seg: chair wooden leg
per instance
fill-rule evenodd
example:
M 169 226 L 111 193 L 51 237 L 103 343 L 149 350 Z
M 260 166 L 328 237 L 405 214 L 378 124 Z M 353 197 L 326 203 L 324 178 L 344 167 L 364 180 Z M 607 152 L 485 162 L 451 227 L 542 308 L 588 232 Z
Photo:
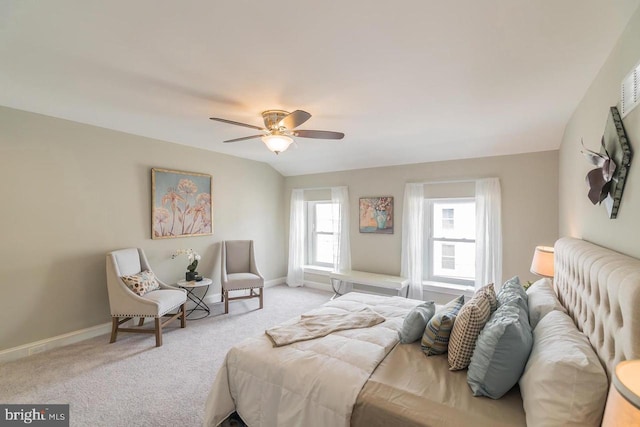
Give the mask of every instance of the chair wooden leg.
M 186 301 L 185 303 L 181 305 L 181 328 L 185 328 L 186 326 Z
M 228 291 L 226 290 L 223 291 L 223 295 L 225 306 L 225 314 L 228 314 L 229 308 Z
M 119 318 L 117 317 L 112 317 L 112 329 L 110 343 L 114 343 L 115 342 L 117 338 L 117 334 L 119 323 Z
M 263 300 L 264 288 L 260 288 L 259 303 L 259 308 L 262 309 L 263 309 Z
M 157 317 L 155 319 L 155 331 L 156 343 L 156 347 L 158 347 L 162 346 L 162 327 L 161 318 Z
M 145 319 L 144 317 L 140 317 L 139 320 L 138 326 L 140 327 L 143 326 Z

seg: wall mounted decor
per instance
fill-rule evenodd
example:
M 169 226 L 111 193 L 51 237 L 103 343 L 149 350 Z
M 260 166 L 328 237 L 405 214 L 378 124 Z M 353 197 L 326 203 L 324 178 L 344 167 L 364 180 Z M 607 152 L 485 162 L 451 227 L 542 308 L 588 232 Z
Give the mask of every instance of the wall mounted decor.
M 617 216 L 632 155 L 631 148 L 620 116 L 616 107 L 611 106 L 601 143 L 600 153 L 585 148 L 582 152 L 590 163 L 597 166 L 586 175 L 586 181 L 589 188 L 588 198 L 594 205 L 604 203 L 610 218 L 614 220 Z
M 387 196 L 381 197 L 368 197 L 359 199 L 359 229 L 361 233 L 393 234 L 393 197 Z
M 163 169 L 152 168 L 152 238 L 157 239 L 209 235 L 213 234 L 212 199 L 212 175 Z

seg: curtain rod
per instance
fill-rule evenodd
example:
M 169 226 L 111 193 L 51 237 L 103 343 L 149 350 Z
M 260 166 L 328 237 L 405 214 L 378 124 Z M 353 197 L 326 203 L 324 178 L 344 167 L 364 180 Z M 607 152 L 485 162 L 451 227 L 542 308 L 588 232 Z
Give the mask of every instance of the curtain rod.
M 301 188 L 297 187 L 295 188 L 291 188 L 291 190 L 307 190 L 311 191 L 320 190 L 330 190 L 333 188 L 348 188 L 348 186 L 343 186 L 345 185 L 341 186 L 336 186 L 330 187 L 332 186 L 322 187 L 307 187 Z
M 459 180 L 452 180 L 434 181 L 430 181 L 416 182 L 417 184 L 432 185 L 443 184 L 464 183 L 476 182 L 479 179 L 461 179 Z

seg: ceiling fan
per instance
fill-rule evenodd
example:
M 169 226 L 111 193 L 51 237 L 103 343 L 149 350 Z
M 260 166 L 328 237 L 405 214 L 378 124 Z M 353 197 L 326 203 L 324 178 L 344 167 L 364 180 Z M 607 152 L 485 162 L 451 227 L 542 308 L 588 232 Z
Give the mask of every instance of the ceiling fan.
M 260 138 L 271 151 L 278 154 L 286 150 L 293 141 L 293 137 L 340 140 L 344 137 L 344 133 L 339 132 L 315 130 L 295 130 L 295 128 L 301 125 L 311 118 L 311 114 L 302 110 L 296 110 L 290 113 L 282 110 L 266 110 L 261 113 L 262 115 L 265 127 L 261 127 L 216 117 L 212 117 L 209 119 L 221 122 L 250 128 L 259 130 L 265 132 L 261 134 L 222 141 L 226 143 L 236 142 L 256 138 Z

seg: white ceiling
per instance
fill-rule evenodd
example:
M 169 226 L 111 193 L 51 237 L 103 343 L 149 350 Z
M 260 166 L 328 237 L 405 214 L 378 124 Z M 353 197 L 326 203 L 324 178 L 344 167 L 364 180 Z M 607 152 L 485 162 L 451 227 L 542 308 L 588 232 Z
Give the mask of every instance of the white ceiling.
M 0 5 L 0 104 L 11 107 L 270 163 L 285 176 L 299 174 L 558 149 L 565 124 L 614 45 L 640 0 L 460 0 L 453 2 L 426 0 L 406 0 L 391 2 L 318 0 L 224 1 L 205 0 L 1 0 Z M 314 116 L 300 128 L 341 131 L 347 135 L 341 142 L 297 138 L 298 146 L 276 156 L 258 139 L 223 145 L 222 140 L 256 134 L 254 130 L 211 121 L 208 117 L 215 116 L 262 126 L 260 112 L 266 109 L 306 110 Z

